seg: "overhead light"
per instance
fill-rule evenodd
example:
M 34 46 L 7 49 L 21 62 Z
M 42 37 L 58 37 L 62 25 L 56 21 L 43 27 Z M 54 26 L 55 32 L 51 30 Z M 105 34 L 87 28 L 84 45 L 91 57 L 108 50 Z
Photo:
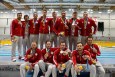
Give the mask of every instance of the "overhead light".
M 97 13 L 101 13 L 103 12 L 99 12 Z
M 111 9 L 107 10 L 107 13 L 110 13 L 114 10 L 109 10 Z
M 69 11 L 74 11 L 74 9 L 69 9 Z
M 51 10 L 51 12 L 55 10 L 53 9 L 49 9 L 50 12 Z
M 92 12 L 94 10 L 91 9 L 90 11 Z
M 4 13 L 2 12 L 0 12 L 0 13 Z
M 35 9 L 30 9 L 30 10 L 35 12 L 37 10 Z
M 86 10 L 89 11 L 90 11 L 90 9 Z
M 71 9 L 68 10 L 71 11 Z
M 33 9 L 34 13 L 36 10 L 37 9 Z
M 16 12 L 18 10 L 15 9 L 11 10 Z
M 71 9 L 71 11 L 74 11 L 74 9 Z
M 4 12 L 7 13 L 9 12 Z
M 89 12 L 90 12 L 94 11 L 91 9 L 86 10 Z
M 106 10 L 112 12 L 114 10 Z
M 92 13 L 94 12 L 89 12 Z
M 110 13 L 112 12 L 108 12 L 106 13 Z

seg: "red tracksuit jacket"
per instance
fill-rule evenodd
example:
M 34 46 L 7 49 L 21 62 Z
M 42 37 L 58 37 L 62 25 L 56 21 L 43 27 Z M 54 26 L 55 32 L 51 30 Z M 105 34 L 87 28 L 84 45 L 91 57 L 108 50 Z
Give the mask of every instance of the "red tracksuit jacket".
M 87 43 L 84 47 L 84 50 L 88 50 L 90 53 L 92 58 L 97 60 L 96 56 L 100 56 L 101 54 L 101 53 L 98 46 L 96 44 L 92 44 L 90 47 Z M 97 51 L 97 53 L 94 53 L 92 49 L 94 47 Z
M 30 22 L 30 34 L 39 34 L 39 26 L 40 28 L 39 20 L 37 20 L 31 19 Z
M 22 29 L 22 23 L 23 22 L 19 23 L 18 19 L 14 19 L 11 24 L 10 29 L 11 38 L 13 36 L 23 36 Z
M 68 62 L 66 61 L 70 60 L 69 54 L 64 55 L 63 52 L 62 54 L 60 49 L 61 48 L 57 49 L 54 53 L 54 55 L 53 60 L 56 66 L 58 66 L 58 64 Z M 63 51 L 66 52 L 67 48 Z
M 50 50 L 49 50 L 47 59 L 44 58 L 44 56 L 46 53 L 47 52 L 46 49 L 43 49 L 42 52 L 42 56 L 44 60 L 44 62 L 53 63 L 53 59 L 54 51 L 58 49 L 59 48 L 50 48 Z
M 42 16 L 39 20 L 40 24 L 39 33 L 45 34 L 49 34 L 49 27 L 50 29 L 49 22 L 50 18 L 46 18 L 43 22 L 43 20 Z
M 70 35 L 70 24 L 68 20 L 66 18 L 64 22 L 61 17 L 60 19 L 59 17 L 59 22 L 57 26 L 56 24 L 56 26 L 58 33 L 63 32 L 65 33 L 65 37 L 66 36 Z M 67 25 L 69 29 L 68 29 L 64 26 Z M 65 23 L 65 24 L 64 25 L 64 23 Z
M 77 50 L 74 50 L 72 53 L 72 60 L 74 65 L 79 64 L 86 64 L 86 62 L 88 61 L 84 60 L 83 56 L 85 55 L 89 55 L 87 56 L 91 57 L 89 51 L 83 50 L 82 54 L 79 54 Z M 88 62 L 91 66 L 92 62 L 90 59 Z
M 86 28 L 85 30 L 84 23 L 84 19 L 80 19 L 80 23 L 81 33 L 82 36 L 90 36 L 91 33 L 95 34 L 97 29 L 97 27 L 94 21 L 90 18 L 88 18 Z M 92 32 L 92 27 L 94 27 L 94 32 Z
M 27 23 L 24 21 L 22 21 L 22 25 L 23 31 L 22 30 L 23 35 L 23 39 L 25 36 L 25 28 Z M 30 35 L 30 21 L 28 21 L 28 35 Z
M 56 18 L 55 22 L 52 17 L 49 22 L 50 26 L 50 30 L 51 34 L 53 31 L 57 36 L 58 32 L 59 20 L 59 18 Z
M 75 29 L 73 37 L 74 36 L 78 36 L 78 32 L 80 29 L 80 23 L 79 19 L 76 19 L 75 22 Z M 69 20 L 71 27 L 70 35 L 72 35 L 72 28 L 73 18 L 72 18 Z
M 32 51 L 31 52 L 31 48 L 27 50 L 25 57 L 25 61 L 27 62 L 27 61 L 33 64 L 33 65 L 37 62 L 42 59 L 42 55 L 41 50 L 37 48 L 35 49 L 35 53 L 33 54 L 31 58 L 27 59 L 29 58 L 26 56 L 31 55 Z

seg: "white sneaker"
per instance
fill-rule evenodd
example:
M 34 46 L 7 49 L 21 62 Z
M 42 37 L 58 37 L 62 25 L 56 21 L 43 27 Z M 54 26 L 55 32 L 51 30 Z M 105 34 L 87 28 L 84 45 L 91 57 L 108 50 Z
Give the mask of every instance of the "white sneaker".
M 16 58 L 12 58 L 12 62 L 16 62 Z
M 42 77 L 46 77 L 44 76 L 39 76 Z
M 22 57 L 21 60 L 24 60 L 25 58 L 26 57 Z

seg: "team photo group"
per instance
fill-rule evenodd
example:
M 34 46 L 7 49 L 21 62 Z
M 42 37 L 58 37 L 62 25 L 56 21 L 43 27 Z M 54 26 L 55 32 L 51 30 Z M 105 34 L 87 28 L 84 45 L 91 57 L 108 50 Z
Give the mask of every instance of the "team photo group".
M 39 16 L 39 19 L 38 17 L 38 13 L 36 12 L 33 13 L 33 18 L 29 18 L 29 15 L 24 15 L 24 17 L 22 17 L 23 13 L 17 13 L 17 18 L 13 20 L 12 20 L 10 28 L 11 42 L 12 40 L 11 58 L 12 62 L 16 62 L 16 51 L 18 51 L 18 59 L 20 60 L 24 60 L 24 63 L 20 65 L 20 77 L 26 77 L 28 71 L 33 71 L 33 77 L 38 77 L 40 71 L 42 71 L 43 75 L 43 77 L 59 77 L 57 72 L 61 73 L 64 72 L 64 77 L 69 77 L 71 74 L 71 77 L 78 77 L 76 76 L 80 74 L 80 72 L 86 69 L 89 69 L 90 75 L 90 77 L 105 77 L 105 71 L 103 67 L 99 61 L 98 62 L 97 56 L 101 56 L 101 52 L 98 46 L 99 45 L 94 44 L 93 40 L 93 35 L 96 34 L 97 28 L 97 26 L 94 20 L 89 17 L 87 12 L 84 12 L 82 17 L 78 19 L 78 13 L 76 12 L 71 13 L 71 18 L 69 19 L 66 18 L 66 12 L 64 11 L 61 12 L 61 16 L 57 16 L 57 12 L 52 12 L 52 17 L 48 17 L 47 10 L 43 10 L 42 12 L 42 16 Z M 22 18 L 24 19 L 22 22 Z

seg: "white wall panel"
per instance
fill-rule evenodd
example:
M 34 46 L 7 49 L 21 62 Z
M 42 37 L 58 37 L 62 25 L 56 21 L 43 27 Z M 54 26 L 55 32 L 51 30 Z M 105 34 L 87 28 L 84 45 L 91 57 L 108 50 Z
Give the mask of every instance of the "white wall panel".
M 104 36 L 108 36 L 109 34 L 111 35 L 109 36 L 114 36 L 115 38 L 115 13 L 110 14 L 110 17 L 109 14 L 105 12 L 101 14 L 97 13 L 99 12 L 94 12 L 93 14 L 89 14 L 89 17 L 97 17 L 97 22 L 104 22 L 104 26 L 105 28 L 104 32 Z M 12 20 L 15 18 L 16 18 L 17 14 L 13 13 L 7 13 L 9 14 L 5 13 L 1 13 L 3 14 L 0 14 L 0 35 L 3 34 L 4 34 L 4 30 L 5 30 L 5 34 L 10 34 L 10 27 L 9 29 Z M 30 19 L 33 18 L 33 14 L 25 11 L 25 13 L 23 10 L 23 16 L 22 16 L 23 18 L 24 14 L 28 14 L 30 17 Z M 72 16 L 72 12 L 69 11 L 68 10 L 66 15 L 69 16 L 66 18 L 70 18 Z M 78 13 L 78 17 L 82 17 L 83 15 L 83 13 L 79 12 Z M 102 35 L 101 32 L 97 32 L 96 36 L 101 36 Z M 39 18 L 42 14 L 42 12 L 38 12 L 38 16 Z M 51 12 L 48 11 L 48 16 L 51 16 L 52 15 Z M 60 16 L 61 14 L 60 15 L 60 11 L 59 9 L 57 13 L 59 13 L 56 15 Z M 111 28 L 110 31 L 110 33 L 109 32 L 109 26 Z M 4 27 L 8 27 L 6 29 L 2 28 Z M 112 20 L 109 20 L 109 16 L 110 18 Z M 8 26 L 7 24 L 8 22 Z

